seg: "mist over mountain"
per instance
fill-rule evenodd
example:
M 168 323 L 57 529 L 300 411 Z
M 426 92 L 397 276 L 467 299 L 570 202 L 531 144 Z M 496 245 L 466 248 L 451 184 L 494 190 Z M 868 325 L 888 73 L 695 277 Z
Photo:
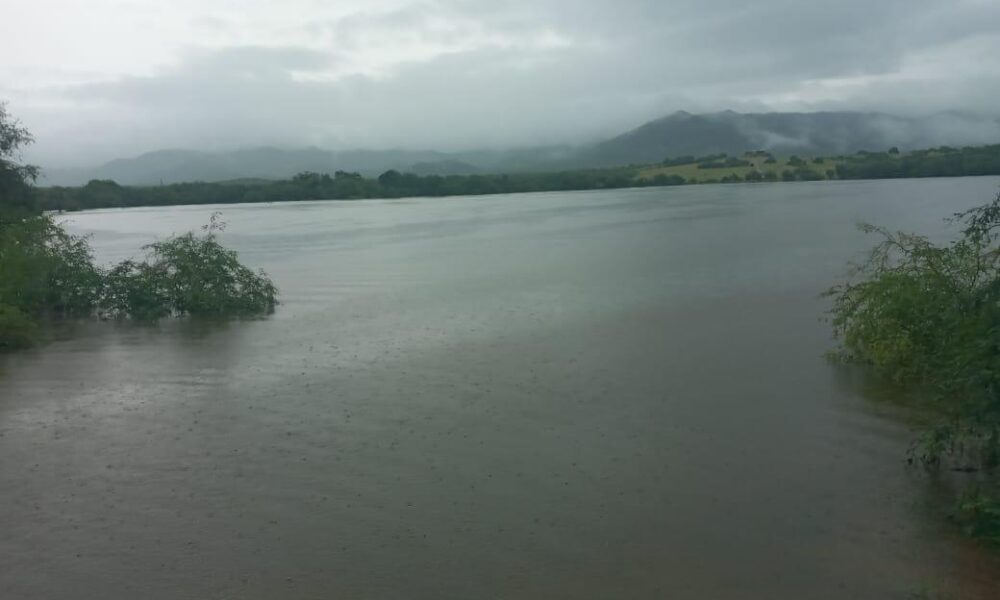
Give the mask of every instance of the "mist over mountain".
M 304 171 L 332 174 L 338 170 L 356 172 L 373 177 L 389 169 L 426 175 L 466 175 L 479 172 L 524 171 L 575 165 L 576 148 L 554 146 L 508 150 L 479 150 L 457 153 L 447 153 L 429 150 L 406 150 L 402 149 L 330 151 L 316 148 L 294 149 L 263 147 L 225 152 L 210 152 L 178 149 L 154 151 L 132 158 L 117 159 L 93 168 L 44 169 L 38 184 L 48 186 L 68 186 L 81 185 L 93 179 L 109 179 L 123 185 L 150 185 L 197 181 L 212 182 L 251 178 L 284 179 Z
M 976 145 L 1000 142 L 1000 120 L 955 111 L 918 118 L 866 112 L 750 113 L 725 112 L 696 114 L 681 111 L 647 123 L 611 139 L 581 147 L 553 146 L 499 150 L 477 150 L 453 153 L 404 149 L 329 151 L 316 148 L 290 149 L 264 147 L 223 152 L 205 152 L 194 150 L 164 150 L 112 161 L 94 168 L 44 169 L 41 185 L 81 185 L 92 179 L 110 179 L 125 185 L 144 185 L 190 181 L 221 181 L 245 178 L 285 179 L 301 171 L 332 173 L 338 170 L 359 172 L 372 177 L 390 169 L 426 175 L 464 175 L 478 173 L 604 167 L 657 162 L 667 157 L 723 153 L 736 154 L 762 148 L 779 154 L 826 155 L 885 150 L 894 145 L 904 150 L 947 145 Z
M 298 149 L 282 149 L 271 146 L 225 152 L 208 152 L 179 149 L 154 151 L 132 158 L 117 159 L 95 168 L 51 169 L 43 172 L 42 185 L 78 185 L 93 179 L 110 179 L 124 185 L 141 185 L 190 181 L 222 181 L 246 178 L 282 179 L 303 171 L 332 173 L 338 170 L 355 171 L 367 174 L 379 173 L 389 168 L 406 168 L 413 164 L 437 164 L 450 158 L 447 154 L 431 151 L 387 150 L 376 151 L 362 150 L 339 152 L 314 148 Z
M 945 145 L 976 145 L 1000 142 L 1000 121 L 961 113 L 942 113 L 920 118 L 901 117 L 880 113 L 840 112 L 742 114 L 730 111 L 697 115 L 681 111 L 643 125 L 619 136 L 580 151 L 579 161 L 594 166 L 656 162 L 672 156 L 724 153 L 735 154 L 761 149 L 780 154 L 826 155 L 852 153 L 863 150 L 882 151 L 894 146 L 907 150 Z

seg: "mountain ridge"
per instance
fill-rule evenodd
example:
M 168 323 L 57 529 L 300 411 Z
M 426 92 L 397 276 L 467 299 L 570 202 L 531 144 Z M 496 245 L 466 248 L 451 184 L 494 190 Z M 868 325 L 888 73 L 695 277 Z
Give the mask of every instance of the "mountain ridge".
M 151 151 L 132 158 L 118 158 L 93 168 L 44 169 L 41 185 L 81 185 L 92 179 L 110 179 L 124 185 L 150 185 L 191 181 L 222 181 L 246 178 L 283 179 L 303 171 L 328 172 L 353 171 L 372 176 L 390 169 L 427 175 L 463 175 L 475 173 L 556 170 L 655 163 L 668 157 L 725 153 L 736 154 L 761 149 L 781 154 L 830 155 L 883 150 L 896 146 L 904 150 L 949 145 L 976 145 L 1000 142 L 1000 120 L 954 111 L 917 118 L 874 112 L 841 111 L 740 113 L 732 111 L 699 114 L 678 110 L 603 141 L 576 147 L 554 145 L 503 150 L 475 150 L 455 152 L 402 149 L 366 150 L 324 150 L 316 147 L 286 148 L 263 146 L 218 152 L 174 148 Z

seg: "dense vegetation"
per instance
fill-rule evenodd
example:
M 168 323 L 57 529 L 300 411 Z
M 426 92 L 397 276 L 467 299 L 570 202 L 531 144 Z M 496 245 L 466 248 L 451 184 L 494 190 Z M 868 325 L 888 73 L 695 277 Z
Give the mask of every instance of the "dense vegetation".
M 19 163 L 18 149 L 32 141 L 30 134 L 6 113 L 6 107 L 0 103 L 0 350 L 31 346 L 38 339 L 40 324 L 47 319 L 95 315 L 149 319 L 170 315 L 245 315 L 271 312 L 275 304 L 277 291 L 265 274 L 251 271 L 239 263 L 235 253 L 218 244 L 216 233 L 222 226 L 215 215 L 202 235 L 186 234 L 146 245 L 147 257 L 140 261 L 128 260 L 107 270 L 95 265 L 88 239 L 70 234 L 50 217 L 40 212 L 33 185 L 38 169 Z
M 486 175 L 422 176 L 390 170 L 375 178 L 366 178 L 357 173 L 337 171 L 334 175 L 304 172 L 289 180 L 210 183 L 189 183 L 143 187 L 127 187 L 108 180 L 95 180 L 80 188 L 48 188 L 40 190 L 40 203 L 47 210 L 74 210 L 91 208 L 160 205 L 269 202 L 312 199 L 341 199 L 392 198 L 422 196 L 441 196 L 619 188 L 637 185 L 633 169 L 607 169 L 550 173 L 529 173 Z
M 991 203 L 956 216 L 963 226 L 960 238 L 942 247 L 917 234 L 893 232 L 866 224 L 863 229 L 882 238 L 865 261 L 858 266 L 852 280 L 829 291 L 834 300 L 831 323 L 842 344 L 838 356 L 846 361 L 869 365 L 874 372 L 901 387 L 932 414 L 920 443 L 914 447 L 915 459 L 929 466 L 947 466 L 968 475 L 955 516 L 970 533 L 1000 542 L 1000 375 L 1000 195 Z
M 686 183 L 720 183 L 786 181 L 810 181 L 836 179 L 862 179 L 992 175 L 1000 174 L 1000 145 L 959 148 L 944 147 L 915 151 L 904 154 L 894 147 L 887 152 L 861 152 L 848 156 L 814 157 L 807 159 L 793 155 L 782 159 L 764 151 L 749 152 L 739 159 L 720 154 L 697 157 L 668 158 L 661 163 L 639 168 L 637 179 L 649 181 L 660 175 L 683 177 Z
M 337 171 L 332 175 L 304 171 L 288 180 L 242 180 L 212 183 L 198 182 L 152 186 L 122 186 L 111 180 L 93 180 L 81 187 L 53 187 L 38 189 L 38 201 L 44 210 L 74 210 L 115 207 L 272 202 L 314 199 L 352 199 L 449 196 L 677 185 L 692 183 L 726 183 L 946 176 L 1000 174 L 1000 145 L 957 149 L 946 147 L 903 154 L 894 149 L 884 153 L 862 152 L 852 156 L 815 157 L 808 161 L 797 156 L 779 159 L 765 151 L 750 152 L 739 158 L 723 154 L 669 158 L 657 165 L 540 173 L 453 175 L 420 175 L 390 170 L 373 179 L 353 172 Z
M 240 263 L 237 254 L 218 243 L 215 233 L 224 228 L 216 213 L 204 228 L 205 234 L 198 236 L 191 232 L 144 246 L 148 257 L 143 261 L 125 260 L 105 273 L 99 301 L 100 310 L 113 316 L 129 316 L 146 319 L 185 314 L 209 316 L 268 314 L 275 308 L 277 289 L 263 272 L 256 273 Z
M 990 175 L 1000 174 L 1000 144 L 980 147 L 968 147 L 959 149 L 948 147 L 943 147 L 900 154 L 895 147 L 886 153 L 871 153 L 865 152 L 846 158 L 836 168 L 837 177 L 843 179 L 903 178 Z
M 725 155 L 722 155 L 717 158 L 711 158 L 707 160 L 703 159 L 698 164 L 698 168 L 703 169 L 718 169 L 734 167 L 749 167 L 753 165 L 750 161 L 733 157 L 729 157 Z

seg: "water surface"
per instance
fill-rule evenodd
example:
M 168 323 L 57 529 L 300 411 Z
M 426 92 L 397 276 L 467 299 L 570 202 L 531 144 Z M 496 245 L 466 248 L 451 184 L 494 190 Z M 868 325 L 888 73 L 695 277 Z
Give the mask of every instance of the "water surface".
M 229 225 L 223 237 L 249 264 L 266 268 L 281 289 L 283 303 L 271 319 L 216 325 L 172 320 L 154 328 L 104 322 L 85 323 L 45 348 L 0 359 L 0 597 L 45 599 L 520 598 L 816 599 L 945 597 L 969 600 L 998 597 L 1000 561 L 956 536 L 932 513 L 926 477 L 903 464 L 910 433 L 901 415 L 865 396 L 855 378 L 822 360 L 830 342 L 821 293 L 870 242 L 853 228 L 859 219 L 944 236 L 943 216 L 992 198 L 1000 178 L 966 179 L 716 186 L 412 200 L 102 210 L 67 216 L 73 230 L 89 233 L 101 261 L 125 259 L 154 238 L 198 227 L 218 208 Z

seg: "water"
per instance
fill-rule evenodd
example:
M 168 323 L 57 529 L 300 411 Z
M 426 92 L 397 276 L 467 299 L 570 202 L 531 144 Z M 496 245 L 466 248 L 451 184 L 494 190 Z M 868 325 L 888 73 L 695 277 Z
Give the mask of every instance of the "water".
M 870 242 L 853 227 L 859 219 L 942 236 L 944 215 L 989 200 L 1000 185 L 997 177 L 943 180 L 716 186 L 461 198 L 92 211 L 67 217 L 74 231 L 90 233 L 101 261 L 124 259 L 153 238 L 197 227 L 218 207 L 230 225 L 222 237 L 250 264 L 264 267 L 281 287 L 283 303 L 271 319 L 215 325 L 170 320 L 155 328 L 103 322 L 83 324 L 47 347 L 0 360 L 0 598 L 380 598 L 659 598 L 694 599 L 996 598 L 1000 592 L 1000 560 L 957 536 L 935 515 L 927 478 L 903 464 L 910 433 L 904 416 L 866 396 L 856 377 L 822 360 L 830 342 L 821 293 Z

